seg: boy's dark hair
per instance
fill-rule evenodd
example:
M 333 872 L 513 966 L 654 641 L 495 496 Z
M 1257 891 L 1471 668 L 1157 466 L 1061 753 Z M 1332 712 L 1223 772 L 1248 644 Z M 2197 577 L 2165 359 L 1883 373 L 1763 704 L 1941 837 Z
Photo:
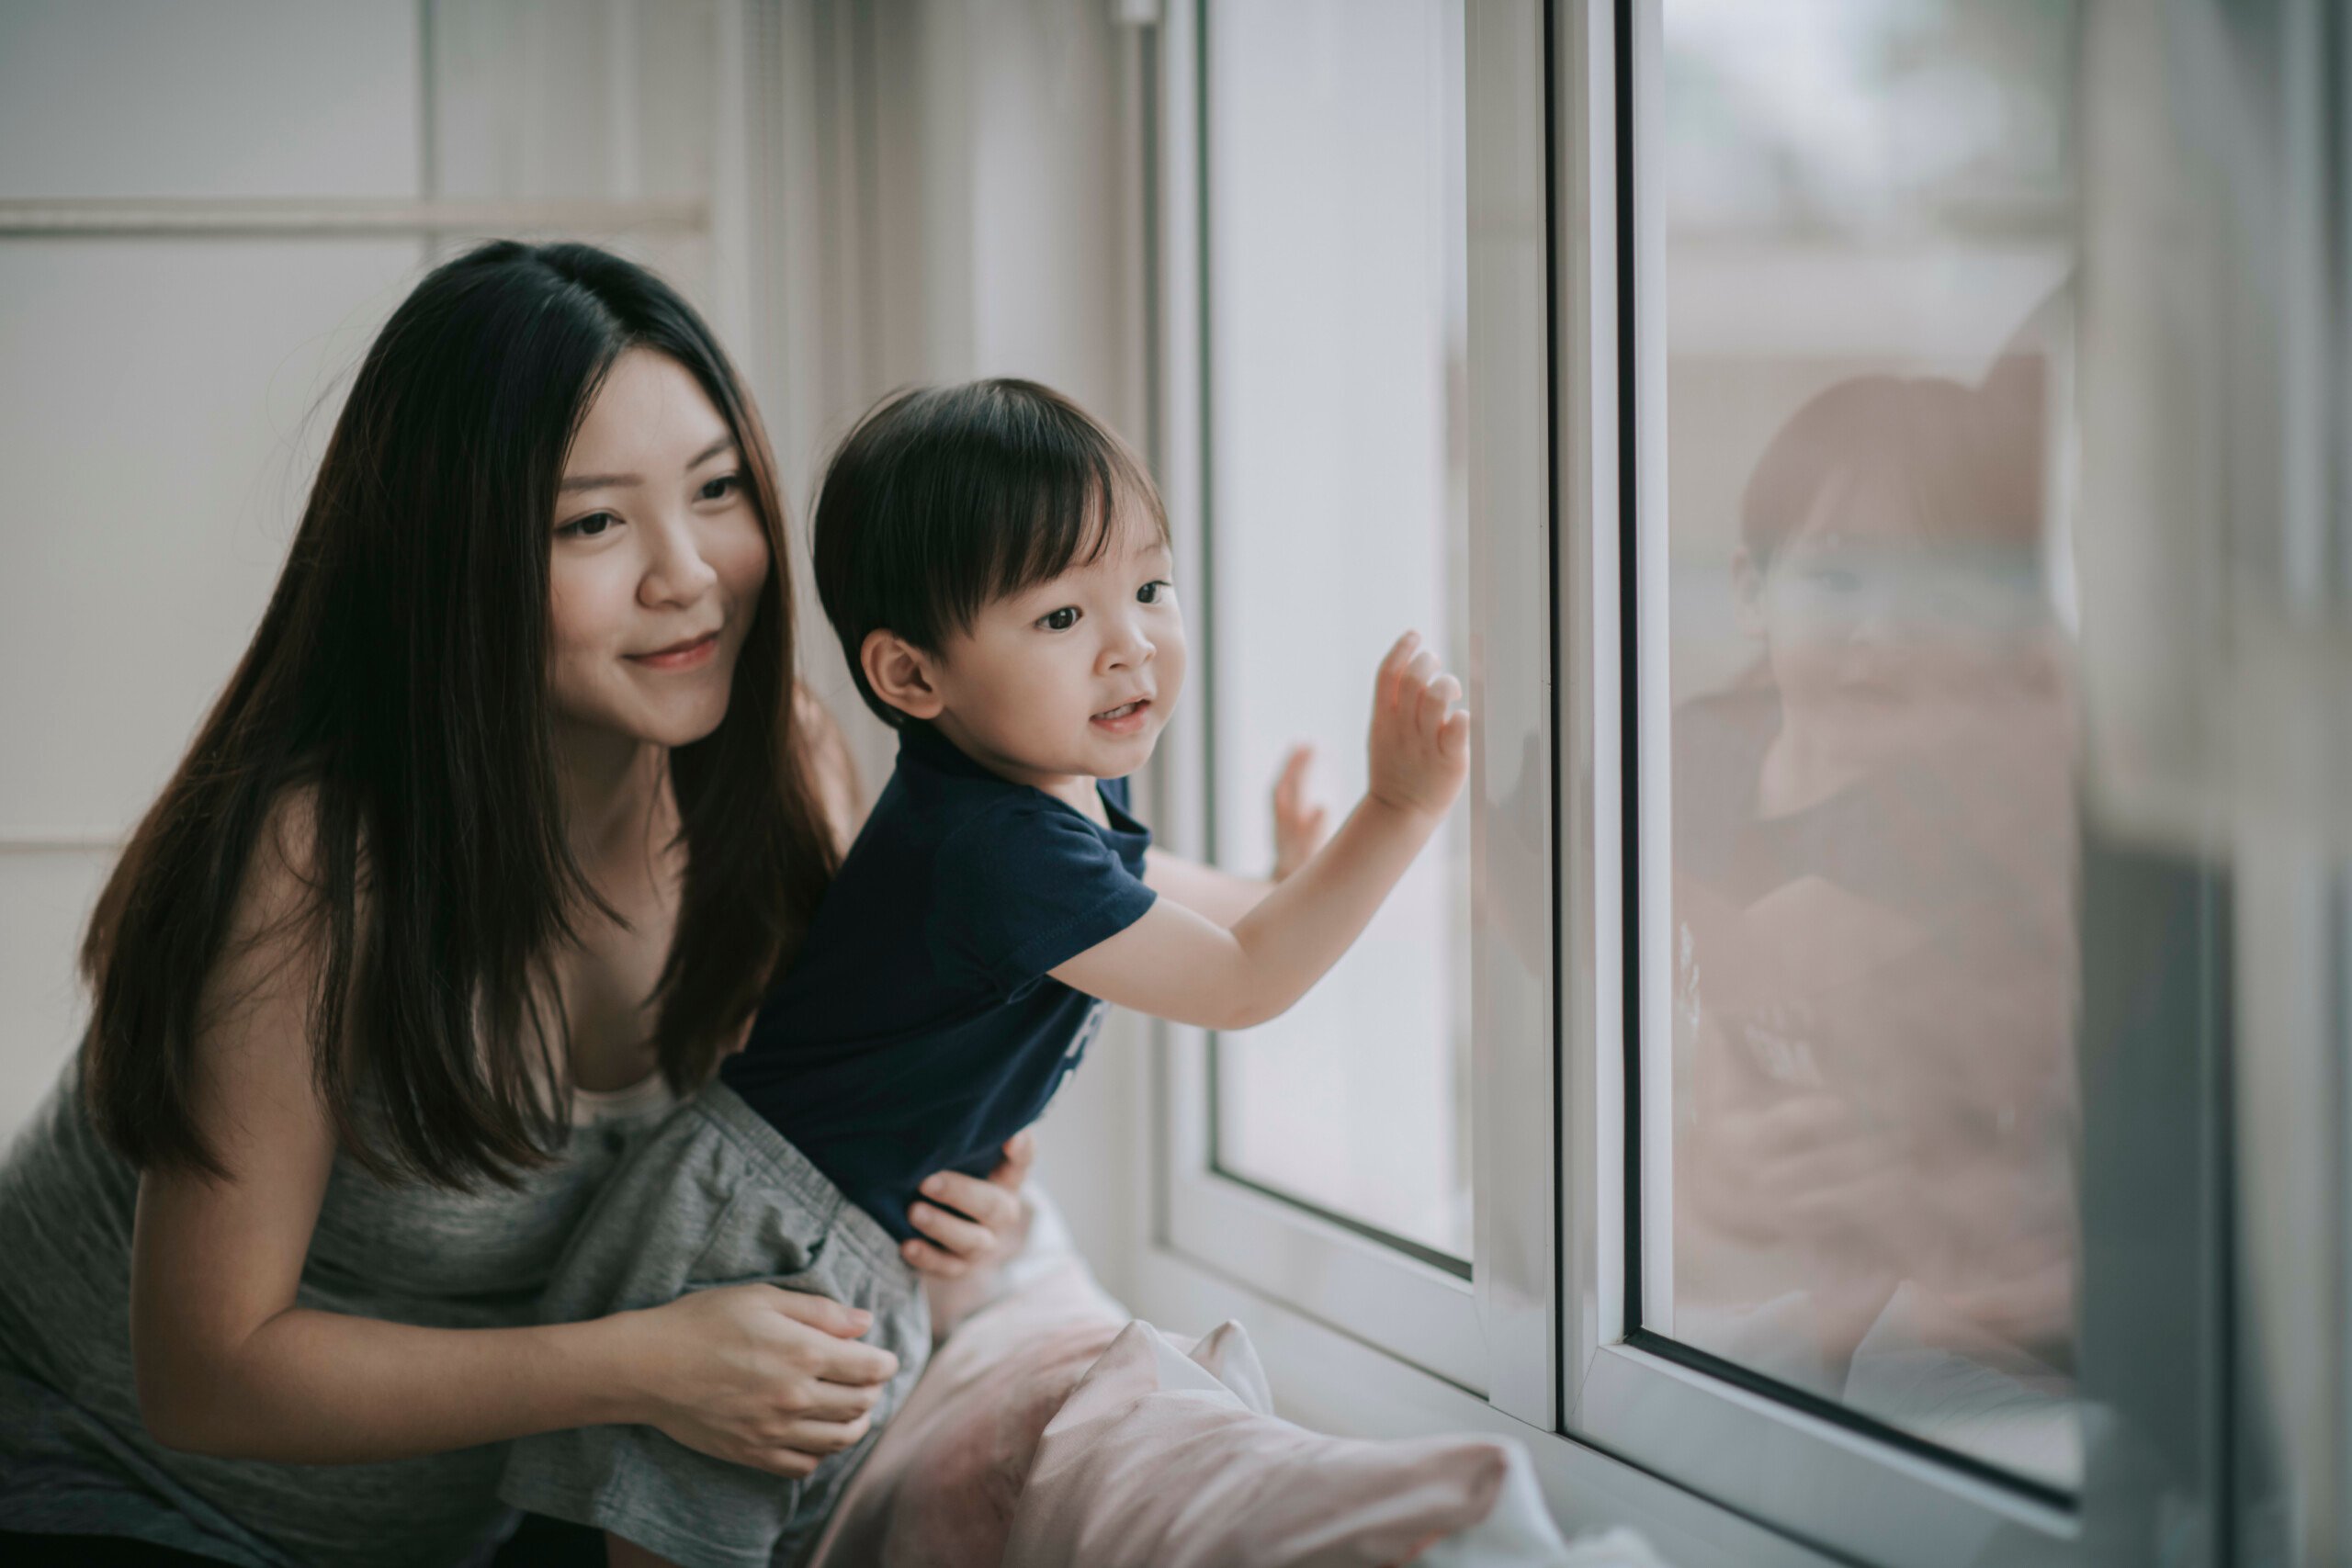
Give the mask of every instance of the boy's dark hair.
M 999 378 L 894 392 L 867 414 L 842 442 L 828 466 L 813 520 L 815 583 L 866 705 L 895 728 L 908 718 L 870 689 L 860 653 L 870 633 L 883 628 L 934 654 L 950 636 L 968 630 L 982 606 L 1099 558 L 1113 538 L 1113 520 L 1121 504 L 1145 506 L 1163 540 L 1169 536 L 1164 508 L 1141 460 L 1125 442 L 1062 395 L 1032 381 Z

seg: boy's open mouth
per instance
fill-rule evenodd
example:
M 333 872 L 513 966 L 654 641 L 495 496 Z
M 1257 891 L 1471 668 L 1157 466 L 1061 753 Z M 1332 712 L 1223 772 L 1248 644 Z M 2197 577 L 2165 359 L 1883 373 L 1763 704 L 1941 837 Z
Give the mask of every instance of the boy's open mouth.
M 1140 725 L 1144 713 L 1150 705 L 1151 698 L 1140 698 L 1096 714 L 1091 716 L 1091 723 L 1106 728 L 1124 731 Z

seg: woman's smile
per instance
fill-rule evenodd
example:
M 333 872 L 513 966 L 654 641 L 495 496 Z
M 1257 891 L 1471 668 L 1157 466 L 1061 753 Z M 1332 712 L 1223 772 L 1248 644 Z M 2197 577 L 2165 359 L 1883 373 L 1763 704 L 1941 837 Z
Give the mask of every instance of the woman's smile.
M 647 668 L 667 671 L 680 671 L 701 668 L 711 661 L 718 649 L 719 629 L 715 628 L 707 633 L 650 652 L 625 656 L 632 662 Z

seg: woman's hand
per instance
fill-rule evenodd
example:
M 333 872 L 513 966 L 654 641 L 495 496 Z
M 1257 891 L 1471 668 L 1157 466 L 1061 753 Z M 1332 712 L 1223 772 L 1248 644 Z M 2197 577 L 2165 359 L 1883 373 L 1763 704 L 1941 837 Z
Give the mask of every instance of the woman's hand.
M 956 1280 L 1017 1253 L 1027 1238 L 1032 1209 L 1022 1190 L 1036 1153 L 1034 1133 L 1024 1130 L 1004 1144 L 1004 1159 L 985 1181 L 956 1171 L 936 1172 L 921 1184 L 922 1198 L 909 1206 L 909 1220 L 926 1238 L 910 1239 L 902 1246 L 903 1257 L 918 1270 L 940 1280 Z
M 1329 836 L 1329 813 L 1327 804 L 1311 790 L 1314 749 L 1310 743 L 1295 744 L 1287 755 L 1272 794 L 1273 837 L 1276 850 L 1272 878 L 1280 882 L 1314 854 Z
M 821 1297 L 789 1292 L 762 1283 L 697 1291 L 664 1305 L 610 1320 L 636 1329 L 632 1360 L 639 1371 L 640 1419 L 690 1448 L 727 1461 L 796 1479 L 808 1477 L 823 1458 L 854 1445 L 870 1428 L 870 1412 L 899 1364 L 894 1354 L 856 1341 L 872 1325 L 870 1314 Z

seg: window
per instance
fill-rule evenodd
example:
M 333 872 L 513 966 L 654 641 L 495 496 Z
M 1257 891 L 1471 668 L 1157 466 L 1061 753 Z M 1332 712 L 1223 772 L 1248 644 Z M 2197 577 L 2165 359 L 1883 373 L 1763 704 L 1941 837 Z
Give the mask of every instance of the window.
M 2326 1228 L 2342 1070 L 2311 1054 L 2341 1021 L 2349 902 L 2313 849 L 2339 840 L 2341 662 L 2318 656 L 2352 597 L 2340 451 L 2341 367 L 2311 323 L 2341 322 L 2342 164 L 2318 156 L 2351 37 L 2325 8 L 2086 6 L 2071 0 L 1490 0 L 1462 14 L 1459 207 L 1413 209 L 1460 227 L 1459 305 L 1367 290 L 1455 243 L 1401 217 L 1399 146 L 1429 106 L 1369 67 L 1406 9 L 1175 8 L 1165 28 L 1164 459 L 1181 536 L 1198 528 L 1214 666 L 1204 694 L 1212 746 L 1182 756 L 1178 833 L 1263 861 L 1258 798 L 1292 727 L 1327 723 L 1354 699 L 1317 690 L 1287 710 L 1264 639 L 1295 601 L 1297 625 L 1339 642 L 1358 604 L 1330 604 L 1284 580 L 1329 551 L 1324 464 L 1424 494 L 1438 424 L 1368 413 L 1422 395 L 1433 322 L 1463 390 L 1446 432 L 1454 535 L 1410 535 L 1424 580 L 1396 584 L 1371 558 L 1333 575 L 1324 597 L 1421 593 L 1461 626 L 1477 717 L 1465 841 L 1401 918 L 1452 922 L 1297 1025 L 1216 1043 L 1174 1032 L 1161 1249 L 1476 1395 L 1572 1495 L 1671 1518 L 1729 1562 L 1870 1562 L 1897 1568 L 2264 1561 L 2266 1530 L 2332 1539 L 2340 1444 L 2308 1449 L 2289 1519 L 2272 1406 L 2312 1430 L 2340 1370 L 2290 1238 Z M 1416 1134 L 1466 1114 L 1453 1157 L 1468 1202 L 1451 1241 L 1404 1217 L 1412 1211 L 1323 1170 L 1362 1115 L 1377 1149 L 1389 1128 L 1350 1105 L 1356 1073 L 1428 1062 L 1437 994 L 1452 997 L 1452 1100 L 1425 1106 Z M 1351 214 L 1411 232 L 1401 260 L 1348 228 Z M 1346 93 L 1385 92 L 1375 126 L 1349 118 Z

